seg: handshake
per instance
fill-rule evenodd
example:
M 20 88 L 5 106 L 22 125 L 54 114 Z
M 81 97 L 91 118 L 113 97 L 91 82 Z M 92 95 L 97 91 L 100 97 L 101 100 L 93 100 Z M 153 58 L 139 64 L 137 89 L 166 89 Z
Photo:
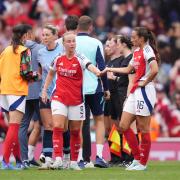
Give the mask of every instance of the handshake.
M 97 73 L 96 72 L 97 77 L 101 77 L 105 75 L 107 72 L 111 72 L 111 69 L 113 68 L 106 67 L 104 70 L 100 71 Z

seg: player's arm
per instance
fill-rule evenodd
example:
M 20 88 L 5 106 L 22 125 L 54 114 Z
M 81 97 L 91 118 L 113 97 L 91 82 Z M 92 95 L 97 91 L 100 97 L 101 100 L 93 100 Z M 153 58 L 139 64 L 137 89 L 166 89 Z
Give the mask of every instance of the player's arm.
M 129 74 L 128 76 L 129 82 L 127 92 L 127 97 L 130 93 L 131 88 L 132 89 L 134 81 L 134 76 L 136 75 L 132 74 Z
M 44 86 L 42 90 L 42 100 L 45 104 L 46 103 L 48 98 L 47 94 L 47 90 L 54 77 L 56 72 L 54 70 L 50 69 L 46 78 Z
M 52 63 L 50 67 L 50 69 L 46 78 L 43 89 L 42 90 L 42 100 L 45 104 L 46 103 L 48 98 L 47 94 L 47 90 L 54 77 L 56 73 L 56 60 L 58 59 L 55 59 Z
M 78 57 L 81 63 L 81 65 L 83 69 L 87 69 L 88 70 L 94 74 L 99 77 L 100 76 L 100 72 L 101 72 L 97 67 L 93 65 L 87 57 L 82 54 L 77 54 Z
M 155 78 L 158 73 L 158 65 L 156 60 L 154 59 L 155 60 L 151 61 L 150 66 L 150 73 L 145 81 L 142 81 L 137 84 L 142 87 L 145 86 Z
M 43 91 L 47 91 L 48 88 L 54 77 L 56 72 L 54 70 L 50 69 L 46 78 L 45 83 L 43 89 Z
M 127 67 L 117 68 L 106 67 L 101 73 L 101 74 L 105 74 L 107 72 L 119 73 L 124 74 L 130 74 L 134 69 L 134 68 L 130 63 Z
M 145 86 L 154 79 L 158 72 L 158 64 L 156 60 L 156 57 L 153 50 L 150 46 L 146 46 L 144 49 L 144 57 L 147 63 L 149 64 L 150 68 L 150 74 L 149 72 L 148 76 L 145 81 L 140 81 L 138 84 L 138 86 L 142 87 Z
M 97 76 L 99 77 L 100 75 L 100 70 L 91 63 L 87 63 L 86 67 L 89 71 L 93 73 Z

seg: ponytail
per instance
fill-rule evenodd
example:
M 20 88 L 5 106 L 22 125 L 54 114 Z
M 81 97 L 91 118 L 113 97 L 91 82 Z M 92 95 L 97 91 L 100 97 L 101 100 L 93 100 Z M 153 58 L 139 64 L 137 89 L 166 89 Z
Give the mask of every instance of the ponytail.
M 148 35 L 149 37 L 148 38 L 150 46 L 151 46 L 154 51 L 156 58 L 158 64 L 160 64 L 160 55 L 158 51 L 158 48 L 156 39 L 154 33 L 152 31 L 148 30 Z

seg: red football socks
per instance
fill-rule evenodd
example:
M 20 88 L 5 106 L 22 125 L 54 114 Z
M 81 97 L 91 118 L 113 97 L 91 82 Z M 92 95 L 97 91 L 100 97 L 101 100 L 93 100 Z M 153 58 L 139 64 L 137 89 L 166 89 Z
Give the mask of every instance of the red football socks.
M 147 162 L 149 157 L 149 154 L 151 146 L 151 142 L 150 133 L 142 133 L 141 136 L 142 137 L 141 140 L 142 138 L 141 143 L 141 149 L 140 147 L 141 155 L 140 162 L 142 165 L 146 165 Z
M 4 149 L 3 147 L 4 151 L 3 158 L 6 163 L 9 163 L 9 158 L 11 154 L 12 151 L 16 159 L 20 159 L 20 155 L 19 144 L 18 138 L 19 124 L 15 123 L 10 123 L 9 126 L 6 136 L 4 143 Z
M 80 147 L 81 140 L 80 139 L 80 130 L 72 130 L 74 131 L 70 131 L 70 147 L 71 161 L 77 161 L 78 156 Z
M 129 130 L 128 128 L 125 132 L 124 130 L 124 135 L 128 143 L 128 144 L 131 149 L 132 153 L 134 157 L 135 158 L 133 159 L 140 160 L 140 151 L 138 143 L 138 141 L 135 134 L 130 127 Z
M 54 129 L 53 127 L 53 144 L 54 156 L 57 157 L 62 157 L 63 151 L 63 134 L 64 130 L 63 128 L 59 128 L 55 127 Z

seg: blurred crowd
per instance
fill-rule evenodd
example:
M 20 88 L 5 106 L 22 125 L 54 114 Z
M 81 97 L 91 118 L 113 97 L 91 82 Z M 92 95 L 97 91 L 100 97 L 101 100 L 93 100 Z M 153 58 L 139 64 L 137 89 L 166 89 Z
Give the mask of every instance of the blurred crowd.
M 154 114 L 154 124 L 156 125 L 151 128 L 158 126 L 158 136 L 169 137 L 180 137 L 180 13 L 180 0 L 0 0 L 0 53 L 10 42 L 12 27 L 19 23 L 26 23 L 32 25 L 35 30 L 37 41 L 40 41 L 41 29 L 44 24 L 53 24 L 58 28 L 60 37 L 64 32 L 64 21 L 67 16 L 74 14 L 78 16 L 85 15 L 83 14 L 93 17 L 95 27 L 93 36 L 99 39 L 104 43 L 112 34 L 122 34 L 130 36 L 132 28 L 136 26 L 146 26 L 155 33 L 157 37 L 159 50 L 161 57 L 160 71 L 157 80 L 157 94 L 158 100 Z M 0 132 L 4 133 L 7 127 L 2 122 L 3 118 L 0 113 Z

